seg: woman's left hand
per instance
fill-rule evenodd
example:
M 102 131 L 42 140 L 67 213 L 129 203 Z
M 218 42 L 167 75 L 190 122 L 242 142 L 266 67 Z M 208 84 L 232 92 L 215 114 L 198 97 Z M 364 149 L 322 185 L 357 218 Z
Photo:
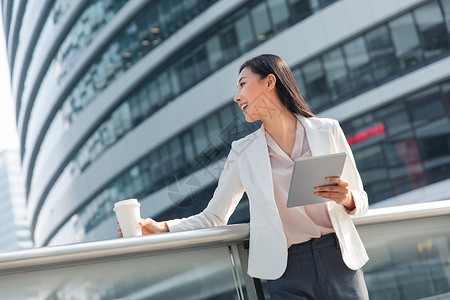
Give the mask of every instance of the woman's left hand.
M 326 180 L 332 183 L 336 183 L 337 185 L 320 186 L 315 188 L 316 190 L 315 195 L 332 200 L 339 204 L 343 205 L 348 211 L 352 211 L 355 209 L 355 205 L 352 193 L 348 186 L 348 182 L 340 177 L 327 177 Z

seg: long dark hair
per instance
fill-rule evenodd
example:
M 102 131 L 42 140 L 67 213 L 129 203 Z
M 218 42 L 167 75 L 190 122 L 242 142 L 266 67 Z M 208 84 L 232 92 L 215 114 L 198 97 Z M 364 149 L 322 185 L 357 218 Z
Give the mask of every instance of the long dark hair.
M 273 74 L 276 78 L 276 87 L 278 95 L 286 108 L 294 114 L 299 114 L 305 117 L 313 117 L 315 116 L 311 109 L 302 96 L 294 79 L 292 72 L 286 62 L 279 56 L 271 54 L 264 54 L 255 57 L 243 63 L 240 68 L 239 75 L 245 67 L 249 67 L 252 72 L 260 75 L 261 80 L 271 74 Z

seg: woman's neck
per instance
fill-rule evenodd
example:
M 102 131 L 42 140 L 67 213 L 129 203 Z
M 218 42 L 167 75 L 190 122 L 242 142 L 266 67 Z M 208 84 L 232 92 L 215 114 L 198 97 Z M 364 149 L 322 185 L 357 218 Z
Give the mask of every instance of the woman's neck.
M 295 136 L 296 132 L 296 127 L 297 119 L 295 115 L 285 108 L 279 113 L 275 113 L 268 117 L 262 120 L 265 129 L 270 135 L 273 138 L 278 142 L 285 141 L 290 139 Z

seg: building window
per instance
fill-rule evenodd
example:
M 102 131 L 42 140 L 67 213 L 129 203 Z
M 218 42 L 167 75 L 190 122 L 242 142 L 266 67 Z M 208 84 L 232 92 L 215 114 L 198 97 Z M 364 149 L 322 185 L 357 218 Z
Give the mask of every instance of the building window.
M 270 14 L 274 25 L 277 30 L 284 28 L 289 24 L 288 22 L 290 18 L 290 15 L 288 6 L 286 0 L 270 0 L 268 2 Z
M 430 59 L 435 57 L 440 56 L 449 50 L 449 41 L 446 37 L 447 33 L 446 28 L 442 14 L 437 0 L 426 4 L 423 6 L 415 10 L 414 12 L 419 32 L 423 42 L 424 54 L 426 59 Z
M 389 26 L 392 33 L 392 37 L 394 45 L 396 52 L 396 56 L 400 63 L 400 67 L 402 71 L 416 68 L 423 64 L 423 55 L 418 34 L 413 19 L 412 14 L 408 13 L 396 19 L 389 23 Z
M 235 25 L 235 29 L 240 49 L 241 53 L 244 52 L 252 47 L 255 43 L 255 35 L 254 33 L 251 25 L 249 16 L 246 14 L 236 21 Z
M 327 86 L 329 87 L 331 96 L 333 100 L 339 102 L 344 96 L 350 94 L 351 90 L 350 82 L 346 67 L 342 53 L 341 48 L 338 48 L 334 50 L 327 53 L 323 55 L 324 66 L 325 72 L 327 76 Z
M 360 37 L 345 44 L 343 48 L 349 69 L 349 74 L 355 90 L 365 90 L 373 84 L 373 79 L 370 61 L 368 52 L 363 38 Z
M 272 28 L 271 23 L 266 4 L 265 2 L 262 2 L 251 10 L 251 15 L 253 22 L 257 40 L 261 42 L 264 41 L 270 37 L 272 33 Z
M 302 68 L 307 88 L 307 94 L 309 103 L 314 107 L 317 108 L 325 106 L 329 104 L 328 89 L 325 74 L 323 70 L 322 65 L 320 59 L 316 59 L 306 64 Z
M 391 43 L 390 36 L 388 30 L 386 26 L 381 26 L 369 32 L 365 36 L 367 43 L 368 50 L 370 55 L 372 67 L 373 72 L 375 81 L 384 81 L 392 78 L 397 74 L 396 65 L 397 65 L 394 48 Z

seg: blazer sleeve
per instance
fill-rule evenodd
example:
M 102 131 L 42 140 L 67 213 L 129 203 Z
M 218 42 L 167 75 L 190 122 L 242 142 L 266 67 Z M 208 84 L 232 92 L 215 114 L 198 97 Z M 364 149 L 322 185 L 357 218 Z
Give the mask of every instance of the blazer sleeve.
M 219 178 L 218 185 L 211 200 L 205 210 L 198 214 L 185 218 L 166 221 L 170 232 L 194 229 L 226 225 L 230 216 L 234 211 L 237 205 L 241 199 L 244 192 L 244 188 L 241 182 L 239 171 L 239 155 L 237 143 L 233 141 L 230 153 L 229 153 L 223 170 Z
M 368 199 L 367 194 L 364 190 L 362 181 L 359 173 L 357 169 L 354 157 L 350 147 L 348 143 L 344 133 L 337 120 L 334 120 L 334 134 L 336 138 L 337 152 L 347 152 L 347 157 L 342 176 L 342 178 L 349 182 L 349 187 L 352 192 L 354 199 L 356 208 L 350 212 L 344 209 L 348 213 L 355 216 L 362 216 L 367 212 L 368 208 Z

